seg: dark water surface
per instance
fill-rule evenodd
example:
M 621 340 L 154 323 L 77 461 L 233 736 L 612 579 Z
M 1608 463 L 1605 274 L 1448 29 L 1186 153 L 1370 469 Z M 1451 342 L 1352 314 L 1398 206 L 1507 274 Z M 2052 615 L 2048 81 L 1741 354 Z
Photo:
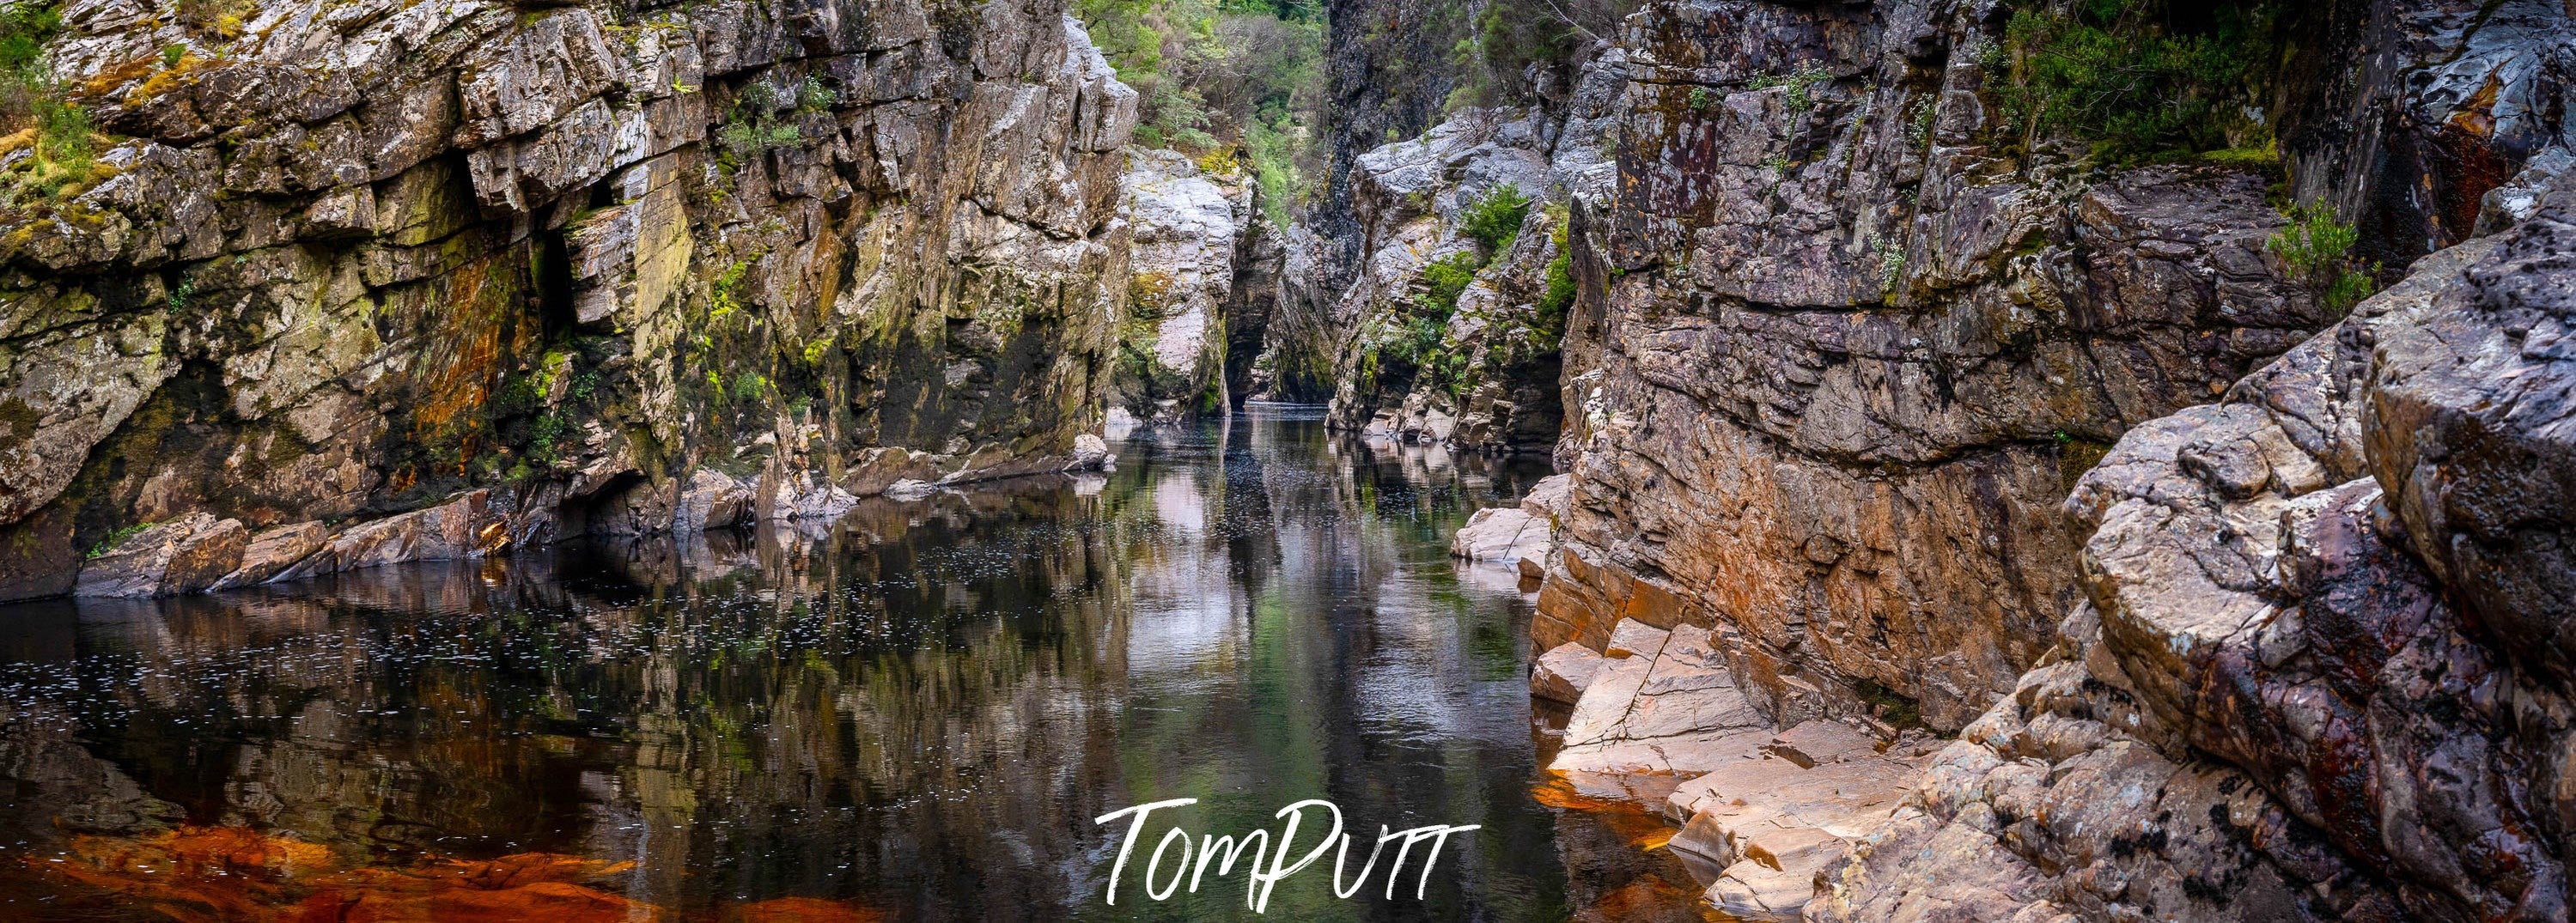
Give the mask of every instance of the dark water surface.
M 1330 859 L 1278 885 L 1267 918 L 1542 920 L 1646 912 L 1667 874 L 1637 843 L 1654 825 L 1618 813 L 1563 809 L 1539 769 L 1525 670 L 1529 600 L 1500 568 L 1464 568 L 1446 558 L 1448 536 L 1473 508 L 1511 502 L 1544 468 L 1329 437 L 1313 411 L 1261 407 L 1229 424 L 1124 443 L 1113 475 L 1022 480 L 907 504 L 874 499 L 828 532 L 767 531 L 664 546 L 570 550 L 469 564 L 386 567 L 288 588 L 154 602 L 54 601 L 0 610 L 0 917 L 299 918 L 1174 919 L 1249 918 L 1241 870 L 1156 904 L 1130 867 L 1113 908 L 1100 898 L 1124 823 L 1092 818 L 1140 802 L 1197 797 L 1198 806 L 1157 813 L 1132 862 L 1140 867 L 1170 819 L 1198 836 L 1278 828 L 1273 811 L 1304 798 L 1333 800 L 1355 833 L 1354 872 L 1379 825 L 1479 824 L 1443 849 L 1423 900 L 1412 870 L 1389 901 L 1380 875 L 1349 901 L 1332 896 Z

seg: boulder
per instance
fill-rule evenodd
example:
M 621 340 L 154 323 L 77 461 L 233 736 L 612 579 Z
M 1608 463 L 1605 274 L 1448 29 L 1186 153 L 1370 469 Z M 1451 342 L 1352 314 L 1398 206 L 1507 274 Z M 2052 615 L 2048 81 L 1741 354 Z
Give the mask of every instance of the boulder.
M 733 527 L 752 519 L 752 493 L 749 487 L 722 473 L 703 468 L 694 472 L 682 491 L 674 512 L 673 530 L 681 534 L 694 535 L 709 529 Z
M 2503 648 L 2531 656 L 2563 678 L 2576 679 L 2576 182 L 2569 182 L 2508 236 L 2493 255 L 2465 269 L 2432 310 L 2379 326 L 2365 427 L 2372 472 L 2385 488 L 2407 543 Z
M 1526 559 L 1544 559 L 1550 547 L 1550 527 L 1547 519 L 1533 516 L 1520 508 L 1492 507 L 1476 511 L 1452 539 L 1452 557 L 1479 562 L 1513 563 Z
M 1114 469 L 1117 457 L 1109 448 L 1105 440 L 1098 435 L 1084 433 L 1076 436 L 1073 456 L 1065 471 L 1102 471 Z
M 74 594 L 91 597 L 153 597 L 197 592 L 208 589 L 239 565 L 250 537 L 246 528 L 236 519 L 218 519 L 207 513 L 192 513 L 180 519 L 147 527 L 81 567 Z
M 506 525 L 487 490 L 476 490 L 457 496 L 442 504 L 356 525 L 331 538 L 322 548 L 279 574 L 274 580 L 294 580 L 388 564 L 469 559 L 500 550 L 508 544 Z
M 1548 650 L 1535 660 L 1529 683 L 1533 697 L 1568 704 L 1578 703 L 1582 693 L 1608 661 L 1601 655 L 1579 644 L 1569 642 Z
M 241 556 L 239 566 L 216 583 L 211 589 L 222 589 L 254 585 L 268 581 L 320 549 L 327 543 L 332 533 L 328 526 L 320 522 L 304 522 L 265 529 L 252 535 Z

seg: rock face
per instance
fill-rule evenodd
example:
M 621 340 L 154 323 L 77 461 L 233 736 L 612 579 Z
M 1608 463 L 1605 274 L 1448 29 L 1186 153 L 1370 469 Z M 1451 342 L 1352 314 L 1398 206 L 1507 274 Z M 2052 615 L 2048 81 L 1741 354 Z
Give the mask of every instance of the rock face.
M 1733 627 L 1748 647 L 1747 689 L 1766 714 L 1815 689 L 1830 714 L 1857 715 L 1894 696 L 1935 729 L 1966 726 L 2055 645 L 2059 621 L 2081 600 L 2075 552 L 2087 528 L 2059 508 L 2076 478 L 2132 427 L 2202 401 L 2335 319 L 2265 244 L 2283 224 L 2258 173 L 2216 165 L 2074 171 L 2065 152 L 2000 149 L 1978 54 L 2011 15 L 2000 4 L 1783 4 L 1737 0 L 1653 2 L 1628 21 L 1614 124 L 1616 181 L 1574 194 L 1570 238 L 1579 291 L 1562 352 L 1567 434 L 1557 458 L 1577 479 L 1532 636 L 1540 649 L 1575 640 L 1598 649 L 1618 620 Z M 2516 54 L 2563 60 L 2566 14 L 2535 5 L 2505 31 L 2481 31 L 2450 5 L 2378 4 L 2371 32 L 2333 10 L 2284 15 L 2283 30 L 2317 37 L 2335 64 L 2300 57 L 2291 70 L 2371 60 L 2357 77 L 2287 81 L 2277 127 L 2294 193 L 2335 203 L 2365 227 L 2404 227 L 2417 248 L 2458 239 L 2474 221 L 2395 212 L 2417 189 L 2476 201 L 2561 129 L 2475 92 L 2482 82 L 2534 98 L 2559 99 L 2558 65 L 2504 66 Z M 2471 170 L 2390 153 L 2444 144 L 2502 168 Z M 2375 134 L 2346 132 L 2343 105 L 2409 112 Z M 2338 168 L 2378 157 L 2393 173 Z
M 0 600 L 68 591 L 81 564 L 73 554 L 123 525 L 205 513 L 249 527 L 399 514 L 506 481 L 514 541 L 559 536 L 640 483 L 660 492 L 669 513 L 699 469 L 765 472 L 745 489 L 766 500 L 784 483 L 803 512 L 907 478 L 954 481 L 1062 468 L 1078 434 L 1097 430 L 1128 278 L 1128 225 L 1117 217 L 1135 101 L 1057 1 L 1011 0 L 966 6 L 871 0 L 782 5 L 758 0 L 681 8 L 260 0 L 233 38 L 74 0 L 47 60 L 113 142 L 87 181 L 0 211 Z
M 1564 142 L 1564 124 L 1541 113 L 1469 110 L 1442 122 L 1419 139 L 1384 144 L 1356 158 L 1351 193 L 1364 261 L 1342 289 L 1321 269 L 1336 242 L 1309 236 L 1305 261 L 1292 262 L 1283 311 L 1313 315 L 1332 333 L 1331 422 L 1337 427 L 1490 451 L 1551 446 L 1558 433 L 1556 341 L 1561 337 L 1562 309 L 1544 309 L 1547 267 L 1564 251 L 1552 202 L 1562 202 L 1568 183 L 1552 169 L 1549 150 L 1567 144 L 1593 144 L 1596 138 Z M 1511 241 L 1495 247 L 1469 236 L 1464 224 L 1473 207 L 1505 192 L 1531 200 Z M 1453 293 L 1454 307 L 1433 307 L 1434 266 L 1465 260 L 1475 277 Z
M 173 522 L 150 526 L 82 565 L 76 591 L 83 596 L 144 597 L 184 594 L 209 588 L 238 567 L 250 537 L 238 520 L 217 520 L 209 514 L 195 513 Z
M 1125 315 L 1118 321 L 1118 368 L 1111 400 L 1146 423 L 1171 423 L 1207 410 L 1221 410 L 1233 402 L 1227 392 L 1228 309 L 1233 306 L 1238 252 L 1254 218 L 1253 189 L 1237 167 L 1213 174 L 1175 151 L 1129 148 L 1123 212 L 1134 239 Z
M 2060 648 L 1939 756 L 1908 803 L 1829 877 L 1827 920 L 1871 920 L 2004 911 L 2098 919 L 2563 919 L 2569 914 L 2570 792 L 2576 789 L 2568 663 L 2553 631 L 2566 603 L 2558 546 L 2571 435 L 2560 421 L 2576 385 L 2548 356 L 2552 332 L 2576 320 L 2576 183 L 2569 183 L 2505 236 L 2472 241 L 2419 260 L 2408 280 L 2232 388 L 2220 404 L 2193 408 L 2132 430 L 2076 488 L 2069 511 L 2094 529 L 2081 558 L 2088 601 L 2069 618 Z

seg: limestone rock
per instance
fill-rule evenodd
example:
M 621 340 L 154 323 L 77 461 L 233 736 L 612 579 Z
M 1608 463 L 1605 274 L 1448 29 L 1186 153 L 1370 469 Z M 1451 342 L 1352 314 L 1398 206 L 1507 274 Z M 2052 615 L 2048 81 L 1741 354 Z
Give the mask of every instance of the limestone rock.
M 218 519 L 207 513 L 193 513 L 174 521 L 148 527 L 82 566 L 75 593 L 87 597 L 150 597 L 191 593 L 207 589 L 239 565 L 250 537 L 246 528 L 236 519 Z
M 2566 867 L 2544 791 L 2563 791 L 2567 740 L 2536 717 L 2571 709 L 2546 621 L 2551 478 L 2563 464 L 2545 455 L 2548 428 L 2513 429 L 2519 393 L 2521 350 L 2502 346 L 2499 318 L 2536 303 L 2563 272 L 2525 271 L 2568 227 L 2547 205 L 2507 236 L 2465 243 L 2420 260 L 2407 280 L 2359 305 L 2348 318 L 2230 388 L 2221 404 L 2190 409 L 2132 430 L 2074 490 L 2068 512 L 2095 528 L 2082 553 L 2088 601 L 2066 620 L 2057 652 L 1935 759 L 1904 809 L 1830 873 L 1818 920 L 1880 920 L 2037 907 L 2082 918 L 2296 919 L 2555 918 L 2567 914 Z M 2475 533 L 2480 498 L 2511 497 L 2532 528 Z M 2452 373 L 2478 362 L 2503 363 L 2489 378 Z M 2507 536 L 2540 536 L 2528 559 Z
M 1084 432 L 1076 437 L 1073 458 L 1066 471 L 1101 471 L 1114 469 L 1117 457 L 1100 436 Z
M 2388 488 L 2390 504 L 2410 548 L 2464 604 L 2501 650 L 2516 651 L 2564 677 L 2576 678 L 2576 422 L 2576 250 L 2576 178 L 2571 178 L 2487 257 L 2464 269 L 2462 280 L 2426 312 L 2379 326 L 2364 428 L 2373 476 Z
M 1134 231 L 1125 321 L 1121 325 L 1122 348 L 1142 360 L 1132 375 L 1121 377 L 1115 401 L 1149 423 L 1169 423 L 1197 413 L 1200 401 L 1214 390 L 1221 399 L 1228 347 L 1225 310 L 1232 298 L 1238 243 L 1253 217 L 1252 187 L 1238 168 L 1212 174 L 1178 151 L 1129 148 L 1127 170 L 1122 179 L 1123 215 Z
M 1059 471 L 1110 393 L 1133 248 L 1120 185 L 1139 102 L 1060 3 L 982 5 L 950 17 L 914 0 L 821 7 L 751 0 L 653 19 L 581 4 L 264 1 L 217 55 L 197 28 L 122 1 L 78 4 L 43 57 L 108 137 L 94 176 L 45 209 L 0 214 L 0 260 L 14 272 L 0 317 L 0 598 L 69 590 L 79 565 L 69 546 L 94 543 L 119 526 L 204 512 L 261 525 L 397 513 L 420 503 L 419 484 L 503 489 L 511 541 L 688 530 L 729 516 L 730 492 L 690 493 L 696 468 L 792 471 L 786 504 L 764 479 L 750 505 L 816 523 L 900 477 L 955 481 Z M 173 47 L 194 54 L 187 66 L 136 68 Z

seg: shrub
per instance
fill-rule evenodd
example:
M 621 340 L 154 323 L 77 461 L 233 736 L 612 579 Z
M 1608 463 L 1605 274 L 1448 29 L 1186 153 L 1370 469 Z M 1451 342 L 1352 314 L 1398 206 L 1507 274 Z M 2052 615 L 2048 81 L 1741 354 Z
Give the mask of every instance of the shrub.
M 2267 241 L 2267 249 L 2280 257 L 2293 279 L 2317 291 L 2330 317 L 2339 318 L 2376 290 L 2375 265 L 2368 271 L 2350 254 L 2358 239 L 2357 228 L 2340 220 L 2331 207 L 2322 202 L 2293 206 L 2287 213 L 2291 223 Z
M 1425 267 L 1422 277 L 1426 291 L 1416 301 L 1423 316 L 1445 326 L 1465 288 L 1473 282 L 1476 273 L 1485 261 L 1472 251 L 1462 251 L 1434 261 Z
M 1571 273 L 1571 255 L 1566 225 L 1561 222 L 1552 235 L 1558 251 L 1544 269 L 1545 289 L 1538 303 L 1541 323 L 1547 330 L 1561 332 L 1563 323 L 1577 294 L 1576 283 Z
M 2002 43 L 1988 46 L 1981 58 L 2003 131 L 2028 143 L 2056 133 L 2093 141 L 2097 158 L 2120 163 L 2227 148 L 2233 100 L 2265 73 L 2276 53 L 2271 38 L 2271 4 L 2218 5 L 2188 29 L 2164 0 L 2081 0 L 2016 11 L 2009 20 Z
M 1490 251 L 1500 251 L 1508 248 L 1515 239 L 1530 207 L 1530 201 L 1515 184 L 1506 183 L 1492 189 L 1464 209 L 1461 216 L 1463 233 L 1479 242 Z

